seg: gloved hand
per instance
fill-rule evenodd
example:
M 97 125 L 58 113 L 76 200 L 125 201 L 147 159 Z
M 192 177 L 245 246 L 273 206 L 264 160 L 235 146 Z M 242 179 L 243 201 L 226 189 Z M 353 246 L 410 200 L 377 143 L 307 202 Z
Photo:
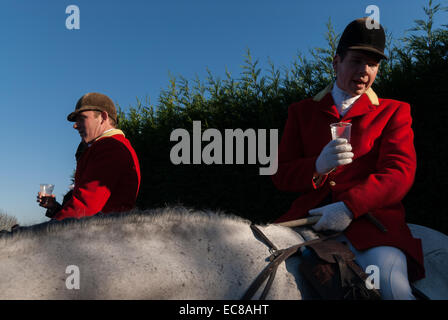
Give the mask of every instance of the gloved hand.
M 315 165 L 317 173 L 322 174 L 326 174 L 338 166 L 348 164 L 352 162 L 354 155 L 351 151 L 352 149 L 351 145 L 347 141 L 347 139 L 341 138 L 337 138 L 339 139 L 332 140 L 323 148 L 319 156 L 316 161 Z
M 313 229 L 316 231 L 327 230 L 342 231 L 346 229 L 352 221 L 353 217 L 352 213 L 342 201 L 337 202 L 321 207 L 310 210 L 309 213 L 312 216 L 322 215 L 317 224 L 313 225 Z

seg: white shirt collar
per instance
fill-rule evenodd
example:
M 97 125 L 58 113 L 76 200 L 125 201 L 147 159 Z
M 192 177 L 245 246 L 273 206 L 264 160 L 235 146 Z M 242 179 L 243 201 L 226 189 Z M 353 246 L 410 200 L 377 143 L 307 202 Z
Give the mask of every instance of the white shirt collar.
M 344 116 L 349 109 L 350 109 L 353 104 L 361 95 L 360 95 L 353 97 L 349 94 L 342 90 L 337 86 L 337 85 L 335 80 L 331 93 L 336 106 L 338 111 L 341 116 Z

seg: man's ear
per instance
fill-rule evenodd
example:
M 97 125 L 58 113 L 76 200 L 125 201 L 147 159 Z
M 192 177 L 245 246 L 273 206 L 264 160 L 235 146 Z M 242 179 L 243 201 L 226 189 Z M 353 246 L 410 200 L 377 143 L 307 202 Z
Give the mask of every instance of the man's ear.
M 333 69 L 335 73 L 336 75 L 337 73 L 337 66 L 340 61 L 340 56 L 337 54 L 336 54 L 333 59 L 332 66 L 333 64 Z
M 101 114 L 102 122 L 106 121 L 107 122 L 109 117 L 107 112 L 106 111 L 102 111 Z

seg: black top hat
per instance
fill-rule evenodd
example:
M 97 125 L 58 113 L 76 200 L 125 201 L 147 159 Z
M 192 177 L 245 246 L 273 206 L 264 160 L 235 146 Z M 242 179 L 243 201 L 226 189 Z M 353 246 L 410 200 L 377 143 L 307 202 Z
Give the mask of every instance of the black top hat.
M 339 54 L 348 49 L 366 51 L 374 53 L 380 56 L 380 58 L 389 59 L 384 53 L 385 45 L 385 33 L 383 28 L 379 23 L 377 28 L 373 25 L 371 30 L 366 26 L 371 25 L 373 20 L 368 20 L 368 18 L 361 18 L 351 22 L 345 29 L 339 41 L 336 53 Z

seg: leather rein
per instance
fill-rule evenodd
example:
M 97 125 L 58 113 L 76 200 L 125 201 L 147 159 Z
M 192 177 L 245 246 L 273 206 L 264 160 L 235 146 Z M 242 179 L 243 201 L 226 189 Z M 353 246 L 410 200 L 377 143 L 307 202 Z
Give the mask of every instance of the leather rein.
M 257 277 L 241 299 L 244 300 L 250 300 L 255 294 L 267 278 L 269 278 L 261 295 L 258 300 L 264 300 L 271 287 L 279 265 L 284 261 L 297 252 L 302 247 L 324 241 L 330 238 L 333 238 L 342 234 L 342 232 L 339 232 L 323 236 L 317 239 L 310 240 L 290 247 L 285 249 L 278 249 L 266 236 L 253 222 L 250 227 L 255 234 L 257 236 L 263 240 L 263 242 L 269 246 L 271 255 L 269 258 L 270 263 L 265 268 Z

